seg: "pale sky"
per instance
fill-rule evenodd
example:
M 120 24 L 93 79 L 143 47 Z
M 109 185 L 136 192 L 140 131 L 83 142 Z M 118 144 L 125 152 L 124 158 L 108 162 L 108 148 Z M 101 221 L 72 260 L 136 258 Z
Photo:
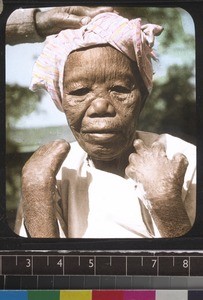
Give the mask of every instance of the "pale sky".
M 32 70 L 34 62 L 41 52 L 43 47 L 43 43 L 35 43 L 31 44 L 24 44 L 13 46 L 6 46 L 6 79 L 7 83 L 12 84 L 18 84 L 25 87 L 29 87 L 31 79 Z M 40 109 L 40 113 L 35 111 L 28 116 L 22 118 L 16 125 L 16 127 L 27 127 L 50 126 L 63 125 L 67 123 L 64 114 L 58 111 L 55 106 L 52 102 L 48 94 L 42 100 L 38 107 L 38 112 Z M 180 53 L 177 52 L 172 55 L 166 53 L 159 58 L 159 61 L 155 68 L 156 75 L 155 73 L 154 79 L 164 75 L 168 67 L 169 66 L 174 63 L 180 64 L 188 60 L 187 51 L 184 51 Z M 192 19 L 190 15 L 185 11 L 181 9 L 181 13 L 183 25 L 185 32 L 194 34 L 194 24 Z M 158 48 L 158 44 L 156 44 L 154 49 Z M 14 105 L 18 105 L 17 103 Z

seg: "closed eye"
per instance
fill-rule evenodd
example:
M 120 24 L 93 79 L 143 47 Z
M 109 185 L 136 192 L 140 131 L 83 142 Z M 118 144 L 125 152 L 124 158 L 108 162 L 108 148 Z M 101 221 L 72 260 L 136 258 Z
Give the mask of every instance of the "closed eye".
M 90 91 L 90 89 L 88 88 L 80 88 L 69 92 L 68 94 L 71 95 L 79 96 L 83 96 L 89 93 Z
M 124 94 L 129 93 L 132 91 L 130 89 L 124 86 L 118 85 L 114 86 L 111 88 L 111 91 L 119 93 L 126 93 Z

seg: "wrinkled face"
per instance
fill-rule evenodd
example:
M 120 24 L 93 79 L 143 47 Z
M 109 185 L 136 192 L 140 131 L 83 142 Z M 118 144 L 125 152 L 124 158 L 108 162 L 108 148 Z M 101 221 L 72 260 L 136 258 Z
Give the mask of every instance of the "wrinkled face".
M 65 66 L 64 75 L 64 92 L 62 105 L 72 132 L 82 148 L 89 154 L 92 159 L 102 160 L 106 161 L 121 157 L 127 151 L 131 148 L 135 135 L 136 126 L 140 111 L 142 99 L 141 95 L 140 86 L 136 73 L 131 61 L 121 53 L 109 46 L 103 47 L 96 47 L 73 52 L 69 56 Z

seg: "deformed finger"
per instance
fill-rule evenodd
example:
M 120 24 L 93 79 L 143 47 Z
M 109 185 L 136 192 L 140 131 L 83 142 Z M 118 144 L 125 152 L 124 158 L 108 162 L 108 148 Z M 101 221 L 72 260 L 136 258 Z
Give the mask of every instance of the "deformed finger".
M 185 173 L 186 170 L 189 163 L 187 158 L 184 154 L 180 153 L 177 153 L 173 156 L 172 160 L 176 163 L 176 171 L 178 172 Z
M 51 142 L 40 147 L 31 157 L 26 163 L 24 167 L 23 168 L 23 173 L 26 174 L 32 172 L 33 168 L 36 172 L 36 168 L 39 172 L 39 169 L 50 171 L 51 171 L 53 175 L 56 175 L 62 163 L 66 157 L 70 149 L 70 145 L 64 140 L 57 140 L 53 142 Z
M 156 153 L 157 156 L 162 156 L 162 157 L 166 156 L 166 151 L 165 146 L 162 142 L 156 141 L 152 144 L 152 145 L 151 147 L 154 153 Z
M 62 139 L 58 140 L 56 140 L 48 143 L 38 148 L 38 150 L 32 155 L 34 156 L 38 156 L 38 155 L 42 156 L 46 156 L 50 154 L 55 155 L 59 155 L 59 154 L 63 155 L 67 154 L 70 149 L 70 144 L 66 141 Z
M 128 160 L 130 164 L 134 163 L 136 160 L 138 155 L 135 153 L 131 153 L 129 156 Z
M 132 179 L 136 181 L 137 177 L 136 179 L 136 175 L 135 168 L 130 165 L 126 167 L 125 172 L 125 173 L 127 177 Z
M 181 187 L 183 183 L 186 170 L 187 170 L 188 162 L 187 158 L 181 153 L 178 153 L 174 155 L 172 159 L 173 167 L 173 171 L 177 178 L 177 182 L 180 182 Z
M 143 152 L 147 150 L 148 149 L 144 142 L 140 139 L 135 139 L 134 143 L 133 144 L 134 147 L 137 153 Z
M 79 16 L 88 16 L 92 18 L 93 17 L 100 13 L 107 12 L 112 12 L 115 10 L 111 7 L 107 7 L 103 6 L 97 7 L 77 6 L 69 6 L 65 7 L 61 7 L 61 11 L 64 12 L 68 12 L 66 13 L 73 14 Z
M 114 11 L 113 7 L 110 7 L 102 6 L 100 7 L 87 7 L 86 14 L 84 15 L 90 16 L 92 18 L 96 16 L 98 14 L 106 12 L 112 12 Z
M 79 16 L 72 14 L 65 14 L 61 12 L 59 12 L 54 16 L 55 18 L 55 23 L 56 23 L 58 28 L 60 28 L 60 30 L 67 29 L 65 28 L 72 29 L 77 29 L 84 25 L 88 24 L 91 20 L 91 17 L 87 16 Z

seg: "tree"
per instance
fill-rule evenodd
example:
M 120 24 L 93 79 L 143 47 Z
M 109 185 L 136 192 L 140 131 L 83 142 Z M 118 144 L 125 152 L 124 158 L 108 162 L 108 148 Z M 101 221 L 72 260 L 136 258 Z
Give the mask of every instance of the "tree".
M 10 130 L 15 127 L 17 121 L 23 116 L 28 115 L 36 109 L 38 103 L 40 102 L 41 98 L 41 93 L 34 93 L 30 91 L 27 87 L 22 87 L 16 84 L 14 85 L 6 85 L 6 128 L 7 132 L 6 147 L 8 153 L 10 152 L 17 151 L 17 146 L 10 138 Z
M 159 76 L 154 83 L 153 91 L 148 100 L 140 117 L 139 129 L 142 130 L 160 133 L 166 132 L 177 136 L 195 144 L 196 128 L 195 95 L 195 72 L 194 68 L 195 64 L 195 46 L 194 35 L 192 29 L 188 33 L 184 28 L 184 20 L 192 22 L 192 20 L 188 13 L 182 9 L 176 8 L 150 7 L 129 7 L 127 8 L 116 8 L 120 13 L 129 19 L 137 17 L 141 17 L 144 23 L 154 23 L 164 26 L 164 31 L 158 39 L 158 51 L 162 60 L 162 64 L 168 65 L 170 60 L 172 62 L 167 71 L 163 76 Z
M 6 85 L 6 132 L 7 130 L 6 139 L 6 150 L 7 154 L 6 159 L 6 191 L 7 199 L 6 197 L 7 214 L 7 218 L 13 220 L 13 215 L 15 215 L 15 211 L 20 197 L 20 188 L 21 167 L 24 162 L 22 158 L 18 153 L 18 144 L 14 143 L 10 136 L 11 131 L 13 127 L 15 127 L 16 122 L 24 115 L 27 115 L 34 111 L 41 98 L 41 93 L 34 93 L 28 90 L 28 88 L 22 87 L 18 85 Z
M 153 91 L 149 98 L 141 115 L 139 129 L 149 131 L 160 133 L 164 133 L 165 132 L 179 137 L 190 142 L 195 143 L 196 129 L 196 121 L 195 98 L 195 91 L 193 81 L 192 67 L 185 65 L 182 66 L 174 65 L 169 68 L 166 78 L 166 81 L 162 82 L 155 82 Z

